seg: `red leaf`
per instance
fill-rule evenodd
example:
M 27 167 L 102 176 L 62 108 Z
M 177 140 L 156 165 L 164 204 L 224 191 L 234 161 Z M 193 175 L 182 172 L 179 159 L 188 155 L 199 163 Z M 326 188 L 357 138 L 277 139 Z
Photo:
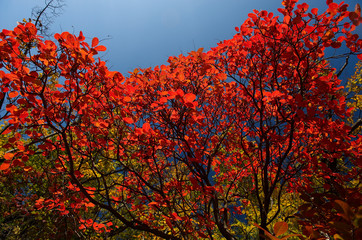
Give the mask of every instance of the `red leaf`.
M 309 6 L 309 5 L 305 3 L 301 3 L 303 4 L 300 4 L 297 6 L 299 10 L 300 9 L 302 12 L 306 12 L 308 10 Z
M 198 187 L 199 185 L 198 186 L 198 182 L 194 177 L 190 177 L 190 181 L 193 187 Z
M 173 228 L 172 224 L 169 218 L 164 219 L 166 220 L 166 223 L 172 230 Z
M 357 13 L 355 12 L 350 12 L 349 14 L 349 18 L 352 22 L 353 21 L 359 17 Z
M 208 236 L 201 232 L 198 232 L 198 235 L 202 238 L 208 238 Z
M 328 5 L 329 7 L 327 10 L 330 15 L 333 16 L 337 14 L 338 10 L 339 7 L 337 3 L 333 3 L 333 2 Z
M 336 42 L 332 42 L 332 45 L 331 43 L 332 48 L 340 48 L 341 47 L 341 43 L 337 41 L 338 42 L 334 41 Z
M 179 217 L 177 213 L 174 212 L 171 214 L 175 220 L 182 220 L 181 217 Z
M 85 40 L 85 36 L 84 38 L 83 34 L 81 30 L 78 37 L 78 41 L 84 41 Z
M 92 44 L 92 48 L 93 48 L 98 45 L 99 41 L 99 40 L 96 36 L 94 39 L 93 37 Z
M 15 167 L 20 166 L 24 166 L 24 165 L 19 159 L 15 159 L 12 163 L 13 166 Z
M 83 223 L 80 227 L 79 225 L 79 230 L 87 229 L 86 228 L 86 227 Z
M 22 155 L 22 160 L 23 162 L 27 162 L 29 159 L 30 158 L 26 155 L 24 155 L 23 157 Z
M 59 41 L 59 40 L 61 37 L 62 36 L 58 33 L 57 32 L 54 36 L 55 39 Z
M 43 198 L 38 198 L 40 199 L 36 200 L 36 204 L 43 204 L 44 200 Z
M 25 26 L 29 31 L 31 34 L 35 35 L 37 33 L 37 29 L 35 25 L 33 23 L 29 22 L 27 22 Z
M 176 94 L 182 97 L 183 95 L 184 97 L 184 91 L 181 89 L 177 89 Z
M 258 17 L 256 17 L 258 16 L 253 13 L 249 13 L 248 16 L 249 17 L 253 20 L 255 20 L 253 21 L 257 20 Z
M 12 130 L 8 128 L 9 129 L 7 129 L 1 134 L 4 135 L 5 135 L 11 132 L 12 132 Z
M 142 128 L 145 132 L 149 132 L 151 129 L 150 124 L 146 122 L 146 123 L 143 124 Z

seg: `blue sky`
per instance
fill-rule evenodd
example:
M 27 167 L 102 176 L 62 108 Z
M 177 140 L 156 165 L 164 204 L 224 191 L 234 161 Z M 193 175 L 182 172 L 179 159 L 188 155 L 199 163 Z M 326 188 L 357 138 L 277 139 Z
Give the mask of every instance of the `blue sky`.
M 277 14 L 277 8 L 281 7 L 281 0 L 152 0 L 65 0 L 66 5 L 63 14 L 55 19 L 51 29 L 52 33 L 66 31 L 76 34 L 82 31 L 89 41 L 95 36 L 105 41 L 101 42 L 109 49 L 103 54 L 102 59 L 107 60 L 109 69 L 125 74 L 137 67 L 145 68 L 165 64 L 169 56 L 184 54 L 202 47 L 207 50 L 214 46 L 222 40 L 229 39 L 236 33 L 234 28 L 241 25 L 246 18 L 248 13 L 254 9 L 271 11 Z M 0 29 L 11 29 L 15 27 L 17 21 L 30 17 L 31 9 L 36 6 L 44 6 L 44 0 L 0 0 Z M 325 8 L 325 0 L 307 0 L 299 2 L 306 2 L 312 7 Z M 352 63 L 345 73 L 350 75 L 354 72 Z M 351 7 L 361 0 L 347 0 Z M 362 34 L 360 26 L 358 32 Z

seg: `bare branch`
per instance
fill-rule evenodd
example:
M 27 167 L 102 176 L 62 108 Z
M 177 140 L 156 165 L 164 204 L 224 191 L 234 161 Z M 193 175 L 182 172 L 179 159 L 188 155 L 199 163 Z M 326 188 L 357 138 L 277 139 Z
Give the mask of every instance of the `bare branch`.
M 54 19 L 62 14 L 64 6 L 65 6 L 64 0 L 45 0 L 45 5 L 46 6 L 42 7 L 37 6 L 32 9 L 31 17 L 34 22 L 35 25 L 39 31 L 43 36 L 46 36 L 48 37 L 52 34 L 49 31 L 51 25 L 54 21 Z

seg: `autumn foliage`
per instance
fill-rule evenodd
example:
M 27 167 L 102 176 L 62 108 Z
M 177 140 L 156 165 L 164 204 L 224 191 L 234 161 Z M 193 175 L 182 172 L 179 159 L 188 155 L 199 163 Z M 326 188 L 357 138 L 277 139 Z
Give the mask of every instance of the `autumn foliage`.
M 296 0 L 285 0 L 278 16 L 266 11 L 254 11 L 242 25 L 236 28 L 237 33 L 232 39 L 223 41 L 206 53 L 202 48 L 185 56 L 170 57 L 167 65 L 145 69 L 136 69 L 127 77 L 107 69 L 105 62 L 95 56 L 106 49 L 95 37 L 89 45 L 81 32 L 78 37 L 66 32 L 54 35 L 55 40 L 43 40 L 31 22 L 20 24 L 12 31 L 4 30 L 0 33 L 0 92 L 2 122 L 0 175 L 5 189 L 7 184 L 12 184 L 6 199 L 0 199 L 5 205 L 3 222 L 16 214 L 23 216 L 37 215 L 46 219 L 46 211 L 59 218 L 48 221 L 73 223 L 55 226 L 60 228 L 52 235 L 61 238 L 59 231 L 68 232 L 69 236 L 80 236 L 92 230 L 101 236 L 120 236 L 170 239 L 247 239 L 241 223 L 246 223 L 259 231 L 248 233 L 271 238 L 283 237 L 291 223 L 290 218 L 298 218 L 298 223 L 290 236 L 320 240 L 328 236 L 356 236 L 361 226 L 353 222 L 361 212 L 361 203 L 352 200 L 361 197 L 360 187 L 362 135 L 352 135 L 346 120 L 353 109 L 347 107 L 341 81 L 327 60 L 327 49 L 347 48 L 350 55 L 357 55 L 361 59 L 362 38 L 352 32 L 361 21 L 360 7 L 349 12 L 347 4 L 327 1 L 327 10 L 310 9 L 306 3 L 298 4 Z M 286 196 L 296 196 L 303 202 L 288 212 L 283 208 Z M 346 234 L 341 232 L 341 224 L 353 224 Z M 331 218 L 319 221 L 323 213 Z M 254 209 L 252 216 L 247 211 Z

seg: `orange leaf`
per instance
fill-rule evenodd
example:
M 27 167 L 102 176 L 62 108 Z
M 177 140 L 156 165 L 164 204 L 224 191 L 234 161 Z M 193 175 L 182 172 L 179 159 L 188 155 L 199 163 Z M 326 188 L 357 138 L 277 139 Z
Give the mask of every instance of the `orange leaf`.
M 274 234 L 277 236 L 284 234 L 288 229 L 288 224 L 285 222 L 276 222 L 274 226 Z
M 92 48 L 93 48 L 98 45 L 99 41 L 99 40 L 96 36 L 94 39 L 93 37 L 92 44 Z
M 127 123 L 130 124 L 134 123 L 133 119 L 128 117 L 126 117 L 122 119 Z
M 96 51 L 106 51 L 106 47 L 102 45 L 100 45 L 94 48 Z
M 159 205 L 157 202 L 151 202 L 147 205 L 150 207 L 154 209 L 157 209 Z
M 10 164 L 9 163 L 5 163 L 5 162 L 0 165 L 0 170 L 5 170 L 9 168 L 10 166 Z
M 18 92 L 12 91 L 14 92 L 10 92 L 9 95 L 10 98 L 16 98 L 14 97 L 18 96 Z
M 12 153 L 6 153 L 5 152 L 4 157 L 6 160 L 11 160 L 13 158 L 14 154 Z
M 125 96 L 127 97 L 124 97 L 124 101 L 126 102 L 130 102 L 132 100 L 129 96 Z
M 265 234 L 269 239 L 274 240 L 278 240 L 278 238 L 274 236 L 266 230 L 257 224 L 255 223 L 253 223 L 253 225 L 264 231 Z
M 289 23 L 291 18 L 290 17 L 289 15 L 286 15 L 283 20 L 284 23 L 287 24 Z
M 325 41 L 329 40 L 334 37 L 334 35 L 333 31 L 330 30 L 326 32 L 324 36 L 322 36 L 322 40 Z
M 25 166 L 24 169 L 25 172 L 27 172 L 33 169 L 31 166 Z
M 186 94 L 184 95 L 184 99 L 186 103 L 190 103 L 194 101 L 196 99 L 196 95 L 191 93 Z
M 353 212 L 350 207 L 346 202 L 339 200 L 335 200 L 335 202 L 340 208 L 339 210 L 338 208 L 340 215 L 346 220 L 350 222 L 353 217 Z

